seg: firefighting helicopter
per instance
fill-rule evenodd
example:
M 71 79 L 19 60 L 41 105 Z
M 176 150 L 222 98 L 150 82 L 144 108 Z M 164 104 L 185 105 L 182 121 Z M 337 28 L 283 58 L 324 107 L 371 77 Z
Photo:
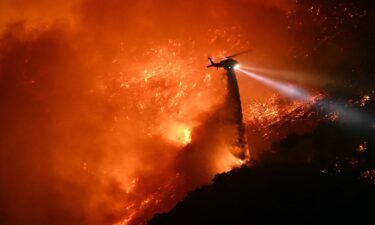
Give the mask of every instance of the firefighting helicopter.
M 247 53 L 251 51 L 252 50 L 246 50 L 229 56 L 227 56 L 222 60 L 220 62 L 216 63 L 214 61 L 211 57 L 208 57 L 209 60 L 211 64 L 207 66 L 207 68 L 212 67 L 216 67 L 217 69 L 219 68 L 223 68 L 228 71 L 236 69 L 239 65 L 238 61 L 234 60 L 233 57 Z

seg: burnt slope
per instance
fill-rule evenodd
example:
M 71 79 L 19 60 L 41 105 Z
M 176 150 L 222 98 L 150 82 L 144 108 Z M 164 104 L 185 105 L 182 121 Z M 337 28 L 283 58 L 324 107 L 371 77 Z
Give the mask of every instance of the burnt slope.
M 311 167 L 303 165 L 290 166 L 241 168 L 215 177 L 212 185 L 206 186 L 191 193 L 168 214 L 158 214 L 150 221 L 149 225 L 190 224 L 270 224 L 274 223 L 299 224 L 327 221 L 344 222 L 348 220 L 363 221 L 371 219 L 375 201 L 375 192 L 372 185 L 363 183 L 357 179 L 349 176 L 324 174 Z
M 372 212 L 375 207 L 375 177 L 371 177 L 374 170 L 374 128 L 362 129 L 361 132 L 343 128 L 341 124 L 328 123 L 320 125 L 313 133 L 301 135 L 291 135 L 279 143 L 273 145 L 272 150 L 265 153 L 259 161 L 252 167 L 243 167 L 215 177 L 211 185 L 205 186 L 191 193 L 172 210 L 168 213 L 155 215 L 149 225 L 220 224 L 236 225 L 247 224 L 309 224 L 326 222 L 330 221 L 334 223 L 352 221 L 358 223 L 366 221 L 373 221 Z M 363 152 L 356 151 L 356 147 L 362 140 L 367 140 L 367 149 Z M 371 171 L 366 176 L 362 176 L 366 171 Z

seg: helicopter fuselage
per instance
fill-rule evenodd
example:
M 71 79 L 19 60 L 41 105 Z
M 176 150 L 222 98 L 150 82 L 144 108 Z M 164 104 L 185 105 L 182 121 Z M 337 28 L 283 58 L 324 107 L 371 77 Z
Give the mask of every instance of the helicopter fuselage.
M 238 62 L 235 60 L 231 58 L 226 58 L 228 59 L 223 60 L 218 63 L 214 63 L 210 58 L 210 60 L 212 64 L 207 67 L 211 67 L 224 68 L 226 70 L 234 70 L 236 65 L 238 65 Z

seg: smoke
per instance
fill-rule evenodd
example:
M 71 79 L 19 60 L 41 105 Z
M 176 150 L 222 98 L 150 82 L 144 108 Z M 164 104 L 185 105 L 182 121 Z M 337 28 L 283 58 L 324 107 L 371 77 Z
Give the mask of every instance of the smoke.
M 106 110 L 100 110 L 108 107 L 103 99 L 90 95 L 87 88 L 91 85 L 90 74 L 86 73 L 76 52 L 66 40 L 64 32 L 58 29 L 52 29 L 32 37 L 25 33 L 22 22 L 11 26 L 1 40 L 1 109 L 1 159 L 2 163 L 1 174 L 2 223 L 13 224 L 23 224 L 32 222 L 36 224 L 47 224 L 52 222 L 56 224 L 78 224 L 83 222 L 93 224 L 100 224 L 111 223 L 119 218 L 120 205 L 117 201 L 124 193 L 116 180 L 110 178 L 106 179 L 101 179 L 84 171 L 83 166 L 85 159 L 95 158 L 98 165 L 105 156 L 105 150 L 100 123 L 105 123 Z M 95 108 L 97 114 L 89 116 Z
M 214 174 L 228 170 L 239 164 L 238 159 L 231 154 L 230 144 L 237 131 L 233 123 L 228 123 L 228 116 L 232 114 L 225 102 L 227 93 L 225 75 L 221 72 L 205 71 L 207 54 L 220 56 L 253 46 L 258 46 L 259 57 L 252 56 L 257 63 L 276 63 L 279 56 L 285 54 L 285 42 L 289 37 L 288 33 L 279 27 L 285 27 L 286 22 L 285 13 L 292 6 L 289 2 L 269 1 L 262 3 L 255 1 L 198 1 L 131 1 L 60 1 L 52 3 L 48 1 L 19 1 L 0 1 L 0 29 L 2 33 L 0 41 L 0 182 L 1 186 L 0 221 L 5 224 L 111 224 L 122 221 L 138 224 L 151 217 L 154 213 L 169 209 L 189 191 L 210 181 Z M 259 96 L 265 89 L 245 82 L 239 87 L 245 99 Z M 270 31 L 264 25 L 271 25 L 277 28 Z M 252 92 L 247 92 L 246 85 L 252 85 Z

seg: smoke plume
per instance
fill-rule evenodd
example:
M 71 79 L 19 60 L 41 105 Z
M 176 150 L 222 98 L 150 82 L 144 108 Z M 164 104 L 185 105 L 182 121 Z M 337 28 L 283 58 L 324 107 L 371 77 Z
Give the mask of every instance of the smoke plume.
M 243 130 L 226 121 L 231 112 L 226 103 L 227 89 L 225 75 L 220 71 L 209 71 L 205 69 L 207 56 L 219 57 L 255 46 L 257 52 L 243 57 L 242 61 L 250 61 L 257 65 L 290 65 L 291 61 L 288 43 L 293 42 L 293 36 L 287 31 L 287 12 L 295 7 L 292 1 L 210 1 L 151 1 L 88 0 L 64 1 L 26 0 L 7 1 L 0 2 L 0 185 L 0 223 L 9 225 L 26 224 L 111 224 L 119 223 L 141 224 L 157 212 L 168 210 L 189 191 L 210 181 L 215 174 L 229 170 L 240 164 L 239 159 L 232 154 L 231 143 L 237 132 L 242 136 Z M 239 77 L 239 86 L 244 105 L 253 99 L 268 98 L 272 92 L 248 79 Z M 236 97 L 234 108 L 237 114 L 236 123 L 240 123 L 240 99 Z

